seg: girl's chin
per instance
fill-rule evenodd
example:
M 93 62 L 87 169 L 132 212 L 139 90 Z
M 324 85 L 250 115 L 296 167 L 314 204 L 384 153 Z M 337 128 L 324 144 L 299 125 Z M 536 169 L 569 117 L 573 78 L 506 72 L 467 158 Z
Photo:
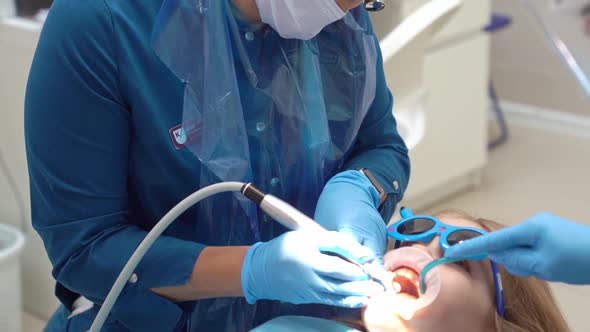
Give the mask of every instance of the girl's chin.
M 415 310 L 412 309 L 416 301 L 414 297 L 402 294 L 386 293 L 382 293 L 372 297 L 363 312 L 363 320 L 369 332 L 377 332 L 407 331 L 407 321 L 413 318 Z

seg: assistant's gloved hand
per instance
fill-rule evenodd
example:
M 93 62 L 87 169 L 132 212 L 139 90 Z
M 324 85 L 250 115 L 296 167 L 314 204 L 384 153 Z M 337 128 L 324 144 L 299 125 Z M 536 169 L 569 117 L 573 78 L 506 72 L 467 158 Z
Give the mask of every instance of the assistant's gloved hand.
M 382 259 L 386 249 L 387 238 L 386 231 L 386 224 L 383 220 L 378 210 L 379 200 L 379 194 L 366 176 L 359 171 L 352 170 L 337 174 L 326 184 L 320 196 L 316 209 L 314 219 L 326 229 L 349 235 L 359 243 L 371 249 L 375 255 L 378 262 L 382 264 Z
M 296 304 L 316 303 L 351 308 L 361 307 L 367 302 L 370 295 L 383 291 L 382 286 L 374 282 L 357 266 L 343 259 L 322 252 L 332 250 L 362 264 L 372 261 L 374 257 L 370 251 L 344 235 L 332 232 L 292 231 L 268 242 L 255 244 L 248 251 L 244 260 L 241 276 L 242 288 L 247 301 L 253 303 L 260 299 L 276 300 Z
M 521 224 L 484 235 L 453 246 L 446 251 L 445 256 L 450 258 L 476 255 L 474 254 L 488 253 L 490 259 L 503 265 L 512 274 L 525 277 L 532 276 L 549 281 L 557 281 L 575 284 L 590 284 L 590 227 L 574 223 L 547 213 L 542 213 Z

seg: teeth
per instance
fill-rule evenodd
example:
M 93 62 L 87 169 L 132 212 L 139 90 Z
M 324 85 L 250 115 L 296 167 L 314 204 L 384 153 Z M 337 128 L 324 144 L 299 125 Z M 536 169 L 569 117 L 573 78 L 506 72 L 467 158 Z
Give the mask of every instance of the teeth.
M 394 277 L 405 277 L 405 278 L 417 281 L 419 280 L 419 273 L 414 270 L 410 268 L 406 267 L 402 267 L 397 269 L 393 272 Z
M 419 296 L 418 288 L 419 286 L 419 277 L 418 273 L 414 270 L 407 267 L 402 267 L 393 271 L 393 276 L 392 287 L 397 291 L 395 292 L 406 294 L 416 298 L 420 297 Z
M 394 290 L 398 293 L 400 293 L 402 289 L 402 285 L 398 282 L 397 281 L 393 281 L 392 283 Z

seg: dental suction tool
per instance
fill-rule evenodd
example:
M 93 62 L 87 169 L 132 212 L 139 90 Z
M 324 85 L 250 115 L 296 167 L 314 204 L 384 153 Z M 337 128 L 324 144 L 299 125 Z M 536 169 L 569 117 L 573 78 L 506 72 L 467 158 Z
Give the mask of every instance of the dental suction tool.
M 453 263 L 461 261 L 470 260 L 479 260 L 482 256 L 484 257 L 487 255 L 476 255 L 474 256 L 465 257 L 449 258 L 443 257 L 439 259 L 432 261 L 425 266 L 422 270 L 420 274 L 419 283 L 420 293 L 423 294 L 426 292 L 426 274 L 434 268 L 440 265 Z
M 258 205 L 259 205 L 262 210 L 272 218 L 290 230 L 302 230 L 327 231 L 315 221 L 292 206 L 284 201 L 272 195 L 264 193 L 250 183 L 246 183 L 242 187 L 240 191 L 242 194 Z

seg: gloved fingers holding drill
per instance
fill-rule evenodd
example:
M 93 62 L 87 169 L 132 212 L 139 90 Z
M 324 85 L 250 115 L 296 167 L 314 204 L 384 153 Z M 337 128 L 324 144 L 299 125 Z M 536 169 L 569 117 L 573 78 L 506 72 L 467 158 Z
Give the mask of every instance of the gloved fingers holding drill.
M 248 302 L 253 303 L 260 299 L 277 300 L 297 304 L 317 303 L 350 308 L 356 308 L 364 306 L 370 296 L 383 290 L 381 285 L 369 279 L 368 275 L 358 266 L 339 257 L 343 256 L 347 259 L 363 264 L 373 261 L 375 257 L 371 250 L 358 244 L 345 235 L 334 232 L 292 231 L 268 242 L 255 244 L 247 252 L 242 269 L 242 288 Z M 329 255 L 332 249 L 336 255 Z

